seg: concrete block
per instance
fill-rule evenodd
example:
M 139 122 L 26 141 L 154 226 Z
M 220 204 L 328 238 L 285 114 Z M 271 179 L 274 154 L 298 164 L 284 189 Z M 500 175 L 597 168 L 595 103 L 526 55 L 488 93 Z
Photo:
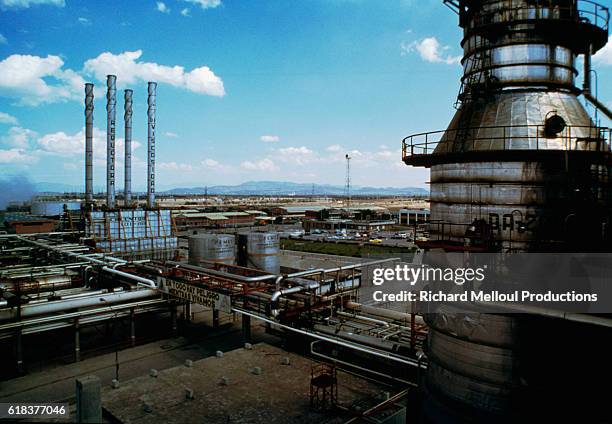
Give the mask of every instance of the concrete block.
M 115 379 L 114 378 L 111 382 L 111 386 L 114 390 L 115 389 L 119 388 L 120 384 L 119 380 Z
M 219 384 L 223 386 L 227 386 L 229 383 L 229 378 L 224 376 L 222 377 L 221 378 Z
M 189 400 L 193 400 L 195 398 L 194 393 L 195 392 L 191 389 L 187 388 L 186 390 L 185 388 L 185 398 Z
M 253 347 L 251 343 L 245 343 L 244 345 L 244 349 L 248 350 L 252 350 Z
M 284 365 L 290 365 L 290 358 L 286 356 L 281 359 L 281 364 Z
M 192 367 L 193 365 L 193 361 L 188 359 L 186 361 L 185 359 L 185 364 L 183 364 L 187 367 Z
M 155 369 L 150 369 L 149 374 L 152 377 L 157 378 L 158 376 L 158 371 Z
M 93 375 L 86 376 L 76 379 L 76 402 L 77 406 L 76 415 L 76 422 L 85 423 L 98 423 L 102 422 L 101 393 L 101 383 L 99 378 Z
M 251 369 L 251 373 L 255 375 L 261 375 L 262 373 L 262 368 L 260 367 L 255 367 Z
M 153 411 L 153 407 L 151 403 L 145 402 L 143 405 L 143 411 L 147 413 L 151 413 Z
M 223 352 L 221 351 L 216 351 L 216 357 L 218 358 L 222 358 L 223 356 Z

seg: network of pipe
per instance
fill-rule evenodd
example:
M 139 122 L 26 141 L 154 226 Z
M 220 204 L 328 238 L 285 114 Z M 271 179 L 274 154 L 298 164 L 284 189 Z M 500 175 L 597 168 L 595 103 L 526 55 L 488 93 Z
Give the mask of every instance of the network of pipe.
M 79 328 L 87 324 L 124 317 L 132 322 L 143 314 L 170 312 L 172 329 L 176 329 L 178 319 L 190 320 L 192 304 L 204 305 L 212 310 L 213 322 L 218 321 L 219 313 L 242 316 L 244 337 L 250 339 L 250 318 L 273 324 L 283 331 L 298 333 L 321 342 L 312 346 L 318 355 L 325 355 L 322 343 L 340 346 L 351 351 L 360 351 L 403 366 L 417 366 L 416 353 L 421 350 L 425 334 L 424 321 L 415 314 L 389 310 L 359 303 L 358 293 L 367 270 L 399 259 L 395 258 L 354 262 L 346 265 L 282 273 L 235 265 L 202 261 L 197 266 L 181 261 L 128 260 L 95 251 L 64 233 L 0 236 L 0 247 L 4 253 L 0 275 L 0 339 L 14 339 L 20 345 L 20 334 L 32 334 L 53 329 L 74 327 L 78 337 Z M 224 297 L 230 301 L 224 308 L 213 300 Z
M 116 83 L 117 79 L 115 75 L 107 75 L 106 109 L 107 113 L 106 138 L 107 155 L 106 166 L 106 208 L 112 210 L 116 208 L 115 190 L 116 160 L 116 117 L 117 95 Z M 147 111 L 148 130 L 147 141 L 147 208 L 151 209 L 155 208 L 155 165 L 156 121 L 156 98 L 157 82 L 148 82 Z M 85 205 L 87 210 L 92 210 L 94 204 L 93 181 L 93 141 L 94 83 L 85 83 Z M 133 89 L 124 89 L 124 184 L 123 207 L 133 207 L 131 174 L 132 172 L 132 133 Z

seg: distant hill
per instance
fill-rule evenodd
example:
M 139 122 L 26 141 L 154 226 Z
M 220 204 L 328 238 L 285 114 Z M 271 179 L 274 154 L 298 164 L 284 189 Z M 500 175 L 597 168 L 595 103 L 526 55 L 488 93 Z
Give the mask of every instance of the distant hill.
M 39 193 L 78 193 L 83 191 L 85 188 L 81 185 L 78 186 L 69 184 L 61 183 L 40 182 L 34 184 L 35 191 Z
M 299 183 L 271 181 L 250 181 L 236 185 L 220 185 L 205 187 L 179 187 L 157 193 L 162 194 L 186 195 L 193 194 L 198 195 L 206 193 L 214 195 L 312 195 L 314 190 L 314 195 L 344 196 L 344 186 L 320 184 Z M 402 188 L 390 187 L 363 187 L 355 186 L 351 188 L 351 196 L 371 196 L 375 195 L 386 196 L 425 196 L 429 194 L 428 190 L 417 187 L 406 187 Z M 60 183 L 41 182 L 34 184 L 34 193 L 83 193 L 83 186 Z M 93 192 L 98 193 L 104 192 L 105 187 L 95 186 Z M 119 188 L 120 193 L 123 188 Z
M 325 195 L 340 196 L 344 195 L 345 188 L 343 186 L 285 182 L 271 181 L 251 181 L 236 185 L 222 185 L 206 187 L 175 188 L 164 192 L 161 194 L 174 194 L 178 195 L 197 194 L 202 194 L 207 193 L 211 195 L 313 195 Z M 351 188 L 351 195 L 357 196 L 362 195 L 401 196 L 411 196 L 418 195 L 425 196 L 429 194 L 428 190 L 422 188 L 414 187 L 394 188 L 396 187 L 360 187 L 356 186 Z

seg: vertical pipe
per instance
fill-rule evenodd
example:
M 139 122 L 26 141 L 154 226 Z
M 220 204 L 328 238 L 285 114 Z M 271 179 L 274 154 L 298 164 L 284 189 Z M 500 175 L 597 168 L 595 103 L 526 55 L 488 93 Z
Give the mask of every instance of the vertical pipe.
M 74 337 L 75 335 L 75 362 L 80 362 L 80 329 L 79 320 L 77 317 L 75 320 L 74 328 L 75 332 Z
M 16 360 L 17 370 L 20 375 L 24 374 L 23 354 L 22 337 L 22 330 L 18 329 L 16 333 L 15 342 Z
M 246 343 L 251 343 L 252 339 L 251 334 L 251 317 L 247 315 L 243 314 L 242 315 L 242 330 L 243 342 Z
M 85 162 L 85 201 L 87 209 L 89 210 L 93 204 L 93 126 L 94 96 L 93 89 L 94 85 L 91 83 L 86 83 L 85 86 Z
M 178 325 L 177 324 L 177 311 L 176 304 L 175 306 L 174 304 L 170 306 L 171 322 L 172 330 L 172 334 L 173 336 L 177 336 Z
M 130 312 L 130 341 L 132 348 L 136 345 L 135 324 L 135 309 L 131 307 Z
M 133 91 L 127 88 L 124 92 L 124 109 L 125 131 L 125 151 L 124 156 L 125 160 L 124 181 L 124 206 L 128 207 L 131 203 L 131 159 L 132 149 L 131 145 L 132 137 L 132 99 Z
M 588 94 L 592 93 L 591 92 L 591 47 L 589 47 L 589 51 L 584 54 L 584 62 L 583 89 L 583 93 Z
M 185 305 L 186 307 L 185 309 L 186 321 L 191 321 L 192 313 L 191 303 L 189 302 Z
M 115 205 L 115 139 L 116 107 L 116 76 L 108 74 L 107 79 L 107 142 L 107 207 L 110 209 L 114 209 Z
M 220 315 L 219 310 L 215 309 L 213 309 L 212 314 L 213 324 L 213 328 L 216 329 L 219 327 L 220 321 Z
M 155 142 L 156 114 L 156 89 L 157 83 L 153 82 L 148 82 L 148 147 L 147 151 L 148 155 L 147 176 L 147 208 L 154 208 L 155 204 Z

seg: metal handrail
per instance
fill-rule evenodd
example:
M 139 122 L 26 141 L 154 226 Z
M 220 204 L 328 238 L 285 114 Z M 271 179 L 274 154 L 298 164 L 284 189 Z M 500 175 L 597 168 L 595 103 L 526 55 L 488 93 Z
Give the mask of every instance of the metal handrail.
M 402 140 L 402 156 L 404 160 L 409 157 L 435 154 L 435 150 L 440 143 L 448 144 L 450 148 L 454 148 L 458 143 L 462 143 L 461 152 L 471 151 L 516 150 L 524 151 L 533 150 L 560 150 L 558 149 L 551 149 L 542 145 L 542 141 L 560 142 L 564 151 L 591 151 L 612 152 L 610 141 L 612 137 L 612 129 L 606 127 L 588 126 L 568 126 L 560 133 L 552 137 L 546 137 L 545 132 L 545 125 L 516 125 L 514 126 L 486 126 L 441 130 L 410 135 Z M 480 148 L 477 144 L 485 142 L 492 143 L 498 142 L 499 148 Z M 512 145 L 514 140 L 522 142 L 526 141 L 530 144 L 528 148 L 517 147 Z M 488 129 L 485 136 L 474 136 L 469 134 Z M 436 154 L 445 154 L 455 152 L 450 149 Z M 459 131 L 465 133 L 466 137 L 456 137 Z M 587 133 L 588 137 L 579 136 L 581 132 Z M 491 135 L 491 132 L 496 132 L 500 135 Z
M 563 21 L 576 18 L 607 31 L 609 27 L 609 22 L 610 14 L 608 8 L 591 0 L 578 0 L 576 7 L 570 6 L 561 6 L 550 3 L 546 5 L 519 6 L 515 7 L 506 7 L 492 11 L 488 13 L 479 13 L 474 21 L 474 27 L 495 24 L 512 20 L 558 20 Z M 536 12 L 532 14 L 528 13 L 521 17 L 517 18 L 511 15 L 521 11 L 532 11 Z M 494 20 L 497 16 L 501 16 L 501 21 Z

